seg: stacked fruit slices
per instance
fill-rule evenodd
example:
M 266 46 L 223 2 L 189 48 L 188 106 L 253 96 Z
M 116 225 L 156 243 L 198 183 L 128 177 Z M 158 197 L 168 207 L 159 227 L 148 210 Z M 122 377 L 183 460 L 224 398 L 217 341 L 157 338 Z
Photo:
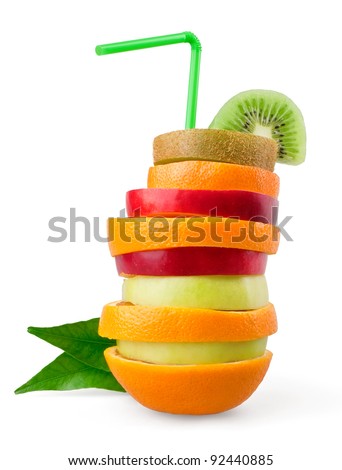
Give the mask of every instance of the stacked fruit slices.
M 266 137 L 250 133 L 251 123 L 248 131 L 217 129 L 196 129 L 172 132 L 157 137 L 154 142 L 154 167 L 150 168 L 147 188 L 127 192 L 127 218 L 109 219 L 109 245 L 120 275 L 124 277 L 123 300 L 105 306 L 100 320 L 99 335 L 117 340 L 117 346 L 105 350 L 105 357 L 112 372 L 123 387 L 140 403 L 154 410 L 186 414 L 206 414 L 224 411 L 241 404 L 255 391 L 267 371 L 272 355 L 266 348 L 267 338 L 278 330 L 274 306 L 269 302 L 267 286 L 264 274 L 268 255 L 276 253 L 279 242 L 279 233 L 275 226 L 278 206 L 279 178 L 272 172 L 277 158 L 286 158 L 285 148 L 270 135 Z M 260 120 L 258 129 L 270 125 L 261 114 L 254 113 Z

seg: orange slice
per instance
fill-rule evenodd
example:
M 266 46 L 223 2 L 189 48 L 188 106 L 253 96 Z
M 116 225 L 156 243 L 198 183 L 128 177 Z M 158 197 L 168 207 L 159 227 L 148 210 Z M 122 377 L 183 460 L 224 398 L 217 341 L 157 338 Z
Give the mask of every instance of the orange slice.
M 108 218 L 108 234 L 110 251 L 112 256 L 141 251 L 147 251 L 180 247 L 198 246 L 242 249 L 272 254 L 276 253 L 279 245 L 279 230 L 273 225 L 220 217 L 179 217 L 175 218 L 153 217 L 144 217 L 142 218 Z
M 151 307 L 136 305 L 126 302 L 119 301 L 105 305 L 102 312 L 99 325 L 99 335 L 112 339 L 147 342 L 214 342 L 237 341 L 248 341 L 272 335 L 277 331 L 277 320 L 274 306 L 270 303 L 266 306 L 259 309 L 244 311 L 227 311 L 173 307 Z
M 148 188 L 171 188 L 186 189 L 217 190 L 242 190 L 260 193 L 277 198 L 279 193 L 279 178 L 276 174 L 264 169 L 256 167 L 215 162 L 205 161 L 184 161 L 182 162 L 170 163 L 156 166 L 149 169 L 148 182 Z
M 222 412 L 238 406 L 248 398 L 257 388 L 265 376 L 273 354 L 267 350 L 263 356 L 253 359 L 239 362 L 205 365 L 160 365 L 125 359 L 118 354 L 116 347 L 111 347 L 104 351 L 106 360 L 111 371 L 118 381 L 131 396 L 144 406 L 157 411 L 178 414 L 189 414 L 193 415 L 210 414 Z

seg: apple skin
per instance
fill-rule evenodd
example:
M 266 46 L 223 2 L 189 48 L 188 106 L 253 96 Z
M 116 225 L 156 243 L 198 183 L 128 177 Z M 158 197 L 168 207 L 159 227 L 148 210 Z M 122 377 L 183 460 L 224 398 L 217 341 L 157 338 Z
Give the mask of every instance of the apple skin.
M 278 212 L 278 200 L 267 195 L 248 191 L 236 190 L 192 190 L 176 189 L 148 188 L 128 191 L 126 195 L 126 201 L 127 213 L 129 217 L 152 216 L 166 216 L 170 217 L 199 215 L 204 216 L 212 215 L 226 217 L 237 217 L 241 220 L 251 220 L 276 225 Z
M 265 352 L 267 343 L 267 337 L 251 341 L 235 342 L 190 343 L 153 343 L 117 340 L 117 348 L 120 354 L 127 359 L 138 360 L 150 363 L 172 365 L 209 364 L 232 362 L 247 360 L 262 356 Z
M 255 251 L 232 248 L 206 247 L 181 247 L 169 249 L 135 252 L 117 256 L 115 258 L 116 265 L 119 276 L 145 275 L 148 276 L 183 276 L 206 275 L 257 275 L 265 273 L 267 261 L 267 254 Z
M 123 289 L 123 300 L 134 304 L 150 306 L 160 306 L 202 308 L 221 310 L 251 310 L 263 307 L 268 303 L 268 291 L 265 276 L 257 276 L 136 276 L 124 280 Z

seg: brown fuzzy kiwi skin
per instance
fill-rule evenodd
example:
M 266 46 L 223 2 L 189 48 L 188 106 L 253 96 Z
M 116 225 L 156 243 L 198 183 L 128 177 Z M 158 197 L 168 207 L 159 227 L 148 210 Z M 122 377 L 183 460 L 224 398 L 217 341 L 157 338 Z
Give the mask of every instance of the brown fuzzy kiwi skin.
M 155 138 L 153 144 L 153 156 L 155 165 L 190 160 L 202 160 L 259 167 L 270 171 L 274 170 L 278 152 L 278 145 L 274 140 L 264 137 L 242 132 L 216 129 L 189 129 L 176 131 L 160 135 Z

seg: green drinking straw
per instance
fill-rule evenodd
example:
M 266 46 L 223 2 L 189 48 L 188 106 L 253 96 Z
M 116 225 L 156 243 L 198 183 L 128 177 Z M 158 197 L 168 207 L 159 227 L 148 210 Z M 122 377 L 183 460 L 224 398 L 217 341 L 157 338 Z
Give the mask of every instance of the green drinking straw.
M 191 46 L 191 53 L 190 70 L 188 88 L 188 93 L 185 128 L 188 129 L 195 128 L 196 124 L 196 117 L 198 93 L 200 67 L 201 49 L 201 44 L 198 38 L 191 32 L 185 32 L 181 33 L 148 38 L 127 41 L 101 45 L 96 46 L 95 50 L 97 55 L 103 55 L 155 47 L 181 43 L 189 43 Z

